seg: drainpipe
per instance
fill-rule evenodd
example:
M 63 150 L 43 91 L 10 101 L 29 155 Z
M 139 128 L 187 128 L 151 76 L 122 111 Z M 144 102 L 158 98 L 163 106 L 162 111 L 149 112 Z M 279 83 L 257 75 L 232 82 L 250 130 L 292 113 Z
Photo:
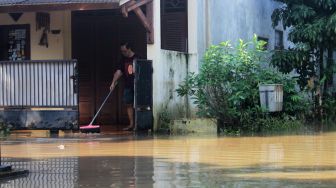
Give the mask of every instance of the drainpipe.
M 186 118 L 190 118 L 191 117 L 190 104 L 189 96 L 187 94 L 185 98 L 186 100 Z M 187 73 L 186 71 L 187 78 L 189 75 L 189 54 L 187 54 L 189 53 L 185 54 L 186 62 L 186 67 Z
M 210 14 L 210 6 L 209 4 L 210 0 L 205 0 L 205 15 L 206 21 L 205 19 L 206 24 L 205 22 L 206 32 L 205 30 L 206 36 L 205 35 L 206 41 L 206 48 L 209 48 L 211 44 L 211 27 L 210 29 L 211 24 L 210 21 L 211 23 Z

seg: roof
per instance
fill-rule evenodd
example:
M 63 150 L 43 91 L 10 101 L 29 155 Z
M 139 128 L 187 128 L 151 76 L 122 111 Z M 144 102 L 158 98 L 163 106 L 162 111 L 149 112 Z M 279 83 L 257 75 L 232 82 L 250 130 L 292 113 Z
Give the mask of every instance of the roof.
M 8 6 L 27 5 L 45 5 L 62 4 L 68 4 L 87 3 L 119 3 L 119 0 L 0 0 L 0 6 Z
M 68 10 L 88 10 L 109 9 L 118 9 L 123 4 L 130 0 L 0 0 L 0 13 L 27 12 L 47 11 Z

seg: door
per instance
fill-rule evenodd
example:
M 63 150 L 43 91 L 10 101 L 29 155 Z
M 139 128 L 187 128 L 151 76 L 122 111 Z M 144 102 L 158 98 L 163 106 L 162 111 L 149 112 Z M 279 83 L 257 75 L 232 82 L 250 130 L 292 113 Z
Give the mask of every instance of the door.
M 79 19 L 74 19 L 73 22 L 72 32 L 73 46 L 73 58 L 78 60 L 79 99 L 79 103 L 80 119 L 79 123 L 84 124 L 89 122 L 95 109 L 95 72 L 92 70 L 95 70 L 95 63 L 94 65 L 95 58 L 94 49 L 95 41 L 93 36 L 95 27 L 91 24 L 87 24 L 89 20 Z
M 109 91 L 109 88 L 113 78 L 113 74 L 117 68 L 119 56 L 119 46 L 117 42 L 118 40 L 118 27 L 117 21 L 118 17 L 112 15 L 106 16 L 103 14 L 98 14 L 93 17 L 95 25 L 95 49 L 96 49 L 94 62 L 95 66 L 95 86 L 96 90 L 95 97 L 95 112 L 99 108 Z M 98 121 L 102 124 L 119 124 L 121 119 L 123 115 L 118 110 L 119 106 L 118 102 L 120 99 L 121 94 L 118 94 L 118 90 L 115 90 L 112 94 L 110 98 L 100 112 Z
M 99 108 L 109 91 L 109 85 L 113 77 L 113 73 L 116 69 L 118 56 L 118 45 L 114 44 L 117 39 L 117 31 L 116 18 L 111 16 L 100 16 L 93 12 L 81 12 L 73 14 L 73 54 L 74 58 L 78 59 L 79 65 L 79 90 L 80 124 L 86 124 L 90 122 L 92 118 Z M 118 106 L 117 102 L 119 99 L 118 93 L 114 92 L 106 103 L 96 120 L 95 123 L 102 124 L 117 124 L 119 119 Z
M 134 44 L 134 51 L 142 57 L 146 58 L 146 32 L 135 15 L 130 14 L 128 18 L 123 18 L 119 11 L 105 10 L 103 11 L 83 11 L 73 12 L 72 16 L 73 56 L 74 58 L 78 59 L 79 65 L 79 87 L 80 91 L 79 95 L 80 113 L 80 124 L 87 124 L 91 119 L 100 106 L 109 91 L 109 86 L 113 78 L 113 74 L 116 70 L 121 59 L 120 48 L 121 41 L 127 41 Z M 123 82 L 121 81 L 119 85 L 105 105 L 94 123 L 109 125 L 128 124 L 128 120 L 125 107 L 122 102 L 122 98 Z

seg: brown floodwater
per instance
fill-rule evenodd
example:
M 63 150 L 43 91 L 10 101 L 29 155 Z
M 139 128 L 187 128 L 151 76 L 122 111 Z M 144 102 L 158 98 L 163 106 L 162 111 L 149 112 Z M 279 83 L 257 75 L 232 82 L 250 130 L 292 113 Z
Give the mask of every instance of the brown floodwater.
M 146 187 L 266 187 L 336 187 L 336 132 L 309 135 L 303 135 L 251 137 L 186 136 L 155 136 L 133 135 L 72 135 L 60 138 L 11 138 L 2 142 L 2 164 L 11 164 L 15 168 L 21 168 L 30 170 L 29 175 L 15 179 L 0 180 L 1 187 L 63 188 L 78 187 Z

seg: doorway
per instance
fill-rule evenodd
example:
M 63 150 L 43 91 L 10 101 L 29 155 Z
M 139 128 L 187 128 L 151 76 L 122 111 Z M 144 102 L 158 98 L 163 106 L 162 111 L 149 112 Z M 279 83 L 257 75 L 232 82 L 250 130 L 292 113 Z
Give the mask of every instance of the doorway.
M 135 52 L 142 58 L 146 58 L 147 51 L 146 32 L 136 15 L 130 14 L 128 18 L 125 18 L 121 15 L 120 10 L 101 10 L 97 11 L 76 11 L 72 12 L 72 50 L 73 58 L 78 60 L 79 78 L 79 102 L 80 124 L 88 124 L 100 106 L 109 91 L 109 87 L 113 78 L 113 73 L 115 72 L 121 57 L 119 46 L 122 41 L 127 41 L 133 44 Z M 127 113 L 122 101 L 123 82 L 121 81 L 107 102 L 97 118 L 94 124 L 107 125 L 113 126 L 116 130 L 128 123 Z

